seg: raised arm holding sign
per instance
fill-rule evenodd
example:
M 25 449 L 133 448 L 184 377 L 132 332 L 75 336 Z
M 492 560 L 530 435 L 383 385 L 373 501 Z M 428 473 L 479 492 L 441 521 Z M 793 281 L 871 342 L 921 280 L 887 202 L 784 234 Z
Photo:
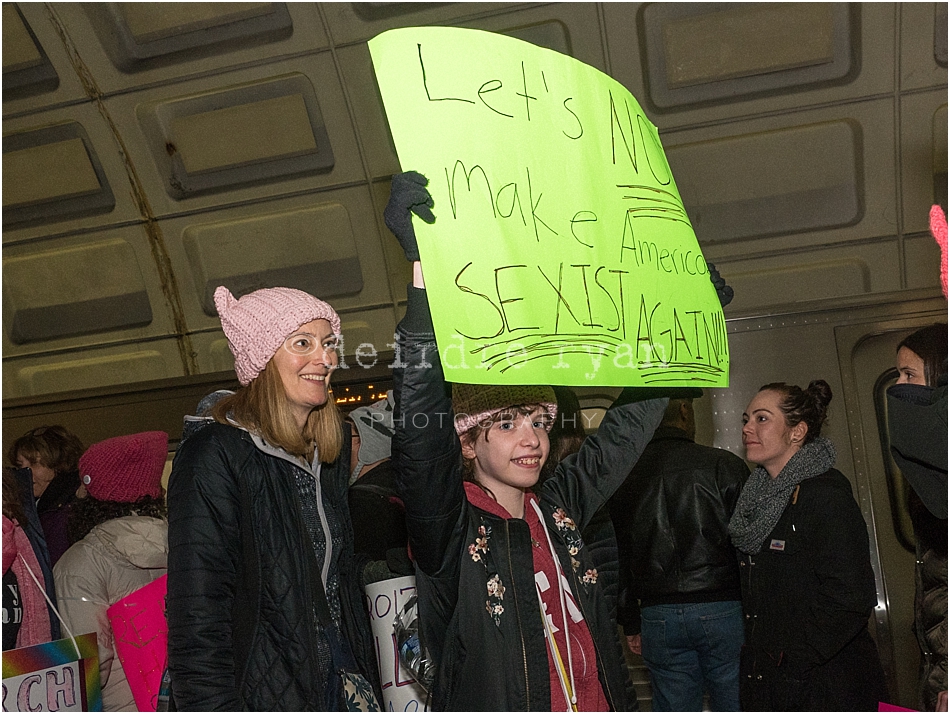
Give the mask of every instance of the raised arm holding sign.
M 721 307 L 654 127 L 627 89 L 597 70 L 564 55 L 498 34 L 455 28 L 408 28 L 385 33 L 369 42 L 377 77 L 401 163 L 430 178 L 428 189 L 440 219 L 437 227 L 415 223 L 446 378 L 470 383 L 639 385 L 728 384 L 728 347 Z

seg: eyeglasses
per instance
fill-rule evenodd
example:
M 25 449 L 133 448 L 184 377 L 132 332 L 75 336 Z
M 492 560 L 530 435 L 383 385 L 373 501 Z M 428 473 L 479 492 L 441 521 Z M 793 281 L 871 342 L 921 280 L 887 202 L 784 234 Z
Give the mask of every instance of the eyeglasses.
M 307 333 L 297 333 L 287 338 L 283 344 L 283 348 L 292 354 L 298 356 L 304 356 L 312 354 L 321 348 L 320 341 L 313 336 Z M 339 340 L 334 336 L 324 341 L 322 348 L 325 353 L 335 353 L 339 348 Z

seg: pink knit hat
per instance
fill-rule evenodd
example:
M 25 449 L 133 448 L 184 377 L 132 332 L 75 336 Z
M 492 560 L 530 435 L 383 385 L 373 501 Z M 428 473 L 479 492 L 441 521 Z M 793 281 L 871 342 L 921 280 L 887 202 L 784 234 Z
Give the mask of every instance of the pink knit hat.
M 931 207 L 930 216 L 930 228 L 933 236 L 941 250 L 940 271 L 940 280 L 943 293 L 947 298 L 948 292 L 948 229 L 947 218 L 939 205 L 935 205 Z
M 162 431 L 149 431 L 105 440 L 91 445 L 79 459 L 80 474 L 90 496 L 101 501 L 134 502 L 146 496 L 157 498 L 162 496 L 161 481 L 163 470 L 168 454 L 168 434 Z
M 477 425 L 485 423 L 505 409 L 513 406 L 530 405 L 538 405 L 545 409 L 550 418 L 549 431 L 557 414 L 556 397 L 553 388 L 546 386 L 473 385 L 456 382 L 453 386 L 453 409 L 455 413 L 455 427 L 458 435 L 461 436 Z
M 241 384 L 246 385 L 262 371 L 287 337 L 302 325 L 317 319 L 324 319 L 330 322 L 334 334 L 340 335 L 340 318 L 329 304 L 302 291 L 285 287 L 259 289 L 236 300 L 225 286 L 219 286 L 214 293 L 215 304 L 230 348 L 235 358 L 235 370 Z

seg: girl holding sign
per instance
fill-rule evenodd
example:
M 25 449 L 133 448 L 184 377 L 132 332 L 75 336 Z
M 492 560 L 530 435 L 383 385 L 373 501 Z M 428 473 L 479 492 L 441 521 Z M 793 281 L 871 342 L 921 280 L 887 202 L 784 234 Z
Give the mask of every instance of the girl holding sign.
M 396 331 L 401 358 L 395 366 L 396 432 L 393 441 L 393 458 L 407 517 L 412 555 L 416 560 L 422 639 L 437 667 L 432 693 L 434 710 L 583 711 L 626 710 L 627 671 L 621 656 L 615 622 L 610 618 L 596 567 L 580 535 L 585 525 L 629 473 L 663 415 L 667 398 L 638 401 L 637 390 L 625 390 L 604 418 L 597 434 L 588 438 L 578 452 L 562 461 L 535 494 L 533 490 L 549 453 L 549 431 L 557 411 L 551 387 L 453 385 L 451 398 L 442 372 L 409 211 L 432 223 L 431 201 L 421 174 L 396 175 L 384 218 L 414 264 L 413 286 L 409 288 L 407 313 Z M 665 397 L 676 390 L 650 390 L 652 396 Z

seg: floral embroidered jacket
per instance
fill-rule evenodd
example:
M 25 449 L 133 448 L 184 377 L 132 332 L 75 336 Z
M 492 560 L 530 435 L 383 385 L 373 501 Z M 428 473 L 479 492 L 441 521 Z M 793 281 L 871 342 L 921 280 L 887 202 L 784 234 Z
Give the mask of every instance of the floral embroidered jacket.
M 506 519 L 470 504 L 462 485 L 460 446 L 453 425 L 450 392 L 444 380 L 424 290 L 410 287 L 408 310 L 397 331 L 398 350 L 394 373 L 396 406 L 393 457 L 401 497 L 405 503 L 411 550 L 416 563 L 422 639 L 437 667 L 431 702 L 433 710 L 464 711 L 550 711 L 552 698 L 543 622 L 536 591 L 530 528 L 524 519 Z M 580 451 L 564 460 L 539 490 L 538 501 L 562 569 L 593 639 L 600 681 L 608 702 L 615 711 L 637 706 L 626 698 L 627 670 L 617 645 L 618 629 L 610 615 L 592 562 L 580 534 L 589 520 L 625 478 L 650 439 L 668 403 L 664 397 L 637 402 L 636 390 L 624 390 L 603 420 L 597 434 L 586 440 Z

